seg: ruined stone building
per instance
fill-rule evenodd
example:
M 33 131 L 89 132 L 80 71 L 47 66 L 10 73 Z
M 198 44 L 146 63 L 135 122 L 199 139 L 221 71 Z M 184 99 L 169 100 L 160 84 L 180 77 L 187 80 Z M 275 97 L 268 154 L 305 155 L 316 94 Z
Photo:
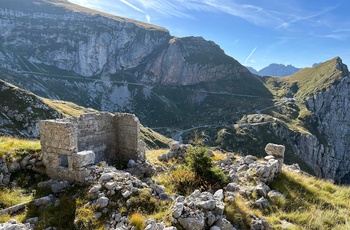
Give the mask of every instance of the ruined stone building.
M 138 119 L 135 115 L 122 113 L 113 114 L 102 112 L 96 113 L 84 114 L 78 117 L 72 117 L 64 119 L 40 121 L 40 129 L 41 137 L 40 139 L 42 151 L 43 162 L 46 167 L 46 172 L 51 178 L 66 179 L 70 181 L 84 182 L 85 177 L 89 175 L 89 171 L 86 166 L 94 164 L 103 161 L 110 165 L 125 165 L 130 159 L 137 160 L 144 160 L 144 147 L 140 138 L 140 123 Z

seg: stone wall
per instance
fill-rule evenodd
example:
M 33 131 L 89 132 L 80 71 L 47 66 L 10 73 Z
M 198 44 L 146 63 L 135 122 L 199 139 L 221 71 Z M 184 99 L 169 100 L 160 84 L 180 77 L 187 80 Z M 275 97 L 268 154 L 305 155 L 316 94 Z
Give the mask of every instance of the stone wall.
M 89 173 L 85 166 L 97 163 L 101 161 L 105 161 L 110 165 L 125 165 L 130 160 L 144 160 L 144 151 L 140 138 L 140 124 L 138 118 L 131 114 L 119 113 L 121 114 L 99 113 L 85 114 L 80 116 L 57 120 L 45 120 L 40 122 L 40 127 L 43 162 L 46 167 L 46 172 L 50 177 L 63 179 L 85 183 L 84 179 Z

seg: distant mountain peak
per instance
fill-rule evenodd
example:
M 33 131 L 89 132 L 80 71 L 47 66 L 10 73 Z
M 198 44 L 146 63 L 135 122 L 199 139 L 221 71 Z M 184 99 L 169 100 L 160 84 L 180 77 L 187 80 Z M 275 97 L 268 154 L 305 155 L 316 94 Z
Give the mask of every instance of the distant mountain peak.
M 289 64 L 288 65 L 273 63 L 268 66 L 264 68 L 259 71 L 257 71 L 253 68 L 251 67 L 247 67 L 247 68 L 251 73 L 263 76 L 277 76 L 279 77 L 292 75 L 300 70 L 300 68 L 297 68 Z

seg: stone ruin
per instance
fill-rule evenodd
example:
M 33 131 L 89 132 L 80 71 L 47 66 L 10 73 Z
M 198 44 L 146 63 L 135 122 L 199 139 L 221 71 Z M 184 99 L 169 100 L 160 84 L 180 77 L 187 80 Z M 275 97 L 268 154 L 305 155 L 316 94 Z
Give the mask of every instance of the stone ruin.
M 144 161 L 145 154 L 145 150 L 143 142 L 140 138 L 140 123 L 138 119 L 135 115 L 123 113 L 112 114 L 106 112 L 94 113 L 84 114 L 80 116 L 54 120 L 46 120 L 40 121 L 40 139 L 42 151 L 42 159 L 45 166 L 47 175 L 52 178 L 85 183 L 85 178 L 91 173 L 87 166 L 96 164 L 103 161 L 110 165 L 114 165 L 125 166 L 129 160 L 140 161 Z

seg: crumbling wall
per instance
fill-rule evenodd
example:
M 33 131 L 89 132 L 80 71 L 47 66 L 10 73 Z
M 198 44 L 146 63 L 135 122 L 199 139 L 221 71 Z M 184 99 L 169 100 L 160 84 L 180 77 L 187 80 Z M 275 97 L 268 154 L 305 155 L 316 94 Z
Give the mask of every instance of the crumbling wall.
M 130 159 L 137 160 L 144 160 L 144 147 L 140 138 L 140 124 L 138 118 L 131 114 L 122 113 L 118 114 L 102 113 L 85 114 L 80 116 L 57 120 L 46 120 L 40 122 L 41 142 L 42 148 L 43 162 L 46 167 L 47 174 L 51 177 L 65 179 L 72 181 L 84 182 L 89 173 L 85 166 L 97 163 L 101 161 L 105 161 L 110 165 L 125 165 Z
M 114 115 L 107 113 L 92 113 L 90 114 L 84 114 L 78 117 L 74 117 L 67 119 L 73 123 L 77 128 L 78 151 L 89 150 L 93 151 L 95 154 L 95 163 L 102 161 L 110 162 L 110 156 L 116 156 L 116 139 L 114 121 Z
M 144 154 L 143 156 L 144 151 L 140 150 L 141 147 L 139 142 L 140 140 L 140 123 L 138 119 L 135 115 L 123 113 L 118 113 L 120 114 L 115 114 L 114 120 L 116 133 L 116 137 L 117 155 L 112 159 L 119 159 L 125 162 L 131 159 L 136 160 L 140 159 L 138 158 L 144 159 Z
M 40 127 L 41 139 L 40 138 L 41 146 L 41 150 L 43 154 L 43 162 L 46 167 L 46 171 L 49 177 L 67 177 L 68 172 L 72 170 L 72 164 L 69 164 L 73 161 L 72 156 L 73 153 L 77 152 L 78 148 L 77 143 L 77 129 L 72 123 L 63 121 L 48 120 L 40 122 Z

